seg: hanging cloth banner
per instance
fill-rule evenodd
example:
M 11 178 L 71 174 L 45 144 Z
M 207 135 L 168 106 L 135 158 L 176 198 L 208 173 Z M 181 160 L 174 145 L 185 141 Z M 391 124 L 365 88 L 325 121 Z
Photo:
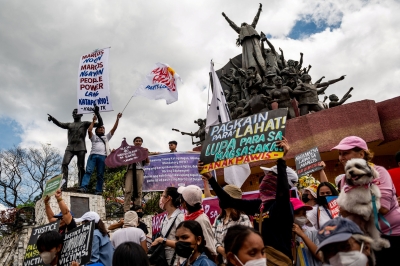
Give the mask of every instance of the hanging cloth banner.
M 137 90 L 134 92 L 133 97 L 142 96 L 147 98 L 153 100 L 165 99 L 167 104 L 170 104 L 178 100 L 177 80 L 180 80 L 182 83 L 182 80 L 178 74 L 167 64 L 157 62 L 149 74 L 147 74 L 145 78 Z
M 99 106 L 101 112 L 113 111 L 113 110 L 110 98 L 109 79 L 109 52 L 110 48 L 105 48 L 103 49 L 97 50 L 92 53 L 83 55 L 80 59 L 78 75 L 77 98 L 77 104 L 78 114 L 92 113 L 95 105 Z

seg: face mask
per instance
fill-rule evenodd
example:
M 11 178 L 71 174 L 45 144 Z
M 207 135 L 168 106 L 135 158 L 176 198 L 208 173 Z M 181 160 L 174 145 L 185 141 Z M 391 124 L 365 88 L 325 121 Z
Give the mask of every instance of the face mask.
M 308 194 L 303 194 L 302 197 L 302 201 L 305 203 L 309 202 L 311 200 L 308 198 Z
M 40 256 L 42 259 L 44 264 L 50 264 L 53 259 L 55 258 L 56 254 L 56 252 L 53 252 L 45 251 L 41 253 L 40 252 Z
M 318 203 L 320 206 L 328 204 L 327 203 L 326 196 L 319 196 Z
M 244 264 L 242 263 L 236 255 L 234 255 L 237 261 L 243 266 L 265 266 L 267 261 L 266 262 L 266 258 L 262 258 L 248 261 Z
M 141 218 L 143 217 L 144 213 L 142 212 L 137 212 L 138 217 Z
M 162 198 L 164 197 L 161 196 L 159 201 L 159 205 L 160 209 L 164 210 L 165 203 L 162 202 Z
M 184 258 L 189 258 L 189 257 L 193 252 L 194 250 L 195 249 L 190 246 L 193 245 L 189 242 L 177 241 L 175 245 L 175 250 L 177 255 Z
M 295 223 L 301 227 L 302 227 L 307 223 L 308 219 L 306 217 L 302 216 L 303 217 L 295 217 L 294 222 Z
M 329 259 L 329 263 L 332 265 L 339 266 L 364 266 L 367 264 L 368 260 L 367 256 L 359 251 L 352 251 L 348 252 L 338 252 L 336 255 Z

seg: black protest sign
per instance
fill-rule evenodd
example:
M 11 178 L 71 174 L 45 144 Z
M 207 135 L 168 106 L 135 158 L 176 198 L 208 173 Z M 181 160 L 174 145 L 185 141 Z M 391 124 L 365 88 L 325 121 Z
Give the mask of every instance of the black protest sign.
M 240 164 L 248 163 L 261 160 L 268 160 L 281 158 L 284 154 L 283 148 L 277 146 L 277 142 L 281 140 L 285 133 L 287 109 L 277 109 L 252 115 L 248 117 L 238 119 L 212 126 L 210 128 L 205 140 L 202 145 L 202 149 L 200 158 L 204 163 L 204 168 L 202 173 L 217 169 Z
M 318 171 L 322 169 L 323 168 L 319 165 L 321 161 L 321 159 L 319 151 L 317 147 L 313 148 L 295 156 L 295 160 L 297 173 L 299 177 L 306 175 L 310 173 Z
M 85 264 L 90 262 L 92 247 L 93 235 L 95 224 L 93 220 L 92 222 L 84 224 L 72 230 L 67 232 L 64 236 L 63 243 L 63 247 L 59 258 L 58 265 L 63 266 L 70 266 L 73 261 L 77 262 L 81 265 Z
M 36 245 L 38 239 L 40 235 L 46 232 L 51 231 L 56 231 L 58 232 L 60 222 L 58 219 L 58 221 L 40 226 L 32 229 L 32 231 L 28 244 L 25 254 L 24 259 L 23 265 L 26 266 L 39 266 L 37 265 L 43 266 L 48 264 L 44 264 L 40 256 L 39 257 L 39 252 Z

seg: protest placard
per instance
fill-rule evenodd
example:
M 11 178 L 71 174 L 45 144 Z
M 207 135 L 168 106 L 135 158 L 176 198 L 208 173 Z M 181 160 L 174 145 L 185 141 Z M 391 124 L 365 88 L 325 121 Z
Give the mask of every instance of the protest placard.
M 132 146 L 127 143 L 125 137 L 122 142 L 120 147 L 107 156 L 105 163 L 108 167 L 113 168 L 138 162 L 145 160 L 148 156 L 148 151 L 145 149 L 141 147 L 132 145 Z
M 70 266 L 71 262 L 75 261 L 82 265 L 90 262 L 92 247 L 93 235 L 95 224 L 93 220 L 92 222 L 84 224 L 64 234 L 63 245 L 60 256 L 58 262 L 58 266 Z
M 51 196 L 55 194 L 57 190 L 61 187 L 62 183 L 63 175 L 59 175 L 49 179 L 46 183 L 46 184 L 45 188 L 43 192 L 42 198 L 44 198 L 47 196 L 51 197 Z
M 204 212 L 209 218 L 210 219 L 210 223 L 213 224 L 215 219 L 217 218 L 220 212 L 219 201 L 218 197 L 211 197 L 209 198 L 204 198 L 202 204 Z M 164 217 L 167 215 L 167 211 L 159 214 L 152 217 L 152 234 L 154 235 L 160 231 Z M 249 192 L 244 192 L 242 198 L 245 199 L 255 199 L 259 198 L 259 191 L 251 191 Z
M 58 219 L 58 221 L 40 226 L 32 229 L 31 235 L 28 244 L 25 254 L 24 259 L 23 265 L 36 266 L 43 266 L 48 264 L 44 264 L 39 254 L 36 244 L 39 237 L 42 234 L 49 231 L 56 231 L 58 232 L 60 222 Z
M 296 168 L 298 176 L 300 177 L 308 174 L 314 172 L 321 170 L 322 168 L 319 164 L 321 161 L 320 153 L 319 152 L 318 147 L 315 147 L 311 149 L 299 154 L 295 157 Z
M 326 196 L 326 199 L 328 203 L 328 207 L 331 213 L 333 219 L 339 216 L 340 209 L 338 204 L 337 201 L 338 196 Z
M 196 185 L 203 189 L 204 184 L 197 170 L 197 165 L 200 154 L 192 152 L 176 152 L 172 153 L 168 153 L 151 156 L 150 165 L 144 167 L 144 174 L 143 191 L 164 191 L 166 187 L 175 187 L 191 185 Z
M 77 97 L 77 104 L 78 114 L 92 113 L 95 105 L 99 106 L 101 112 L 113 111 L 113 110 L 110 98 L 109 81 L 109 68 L 108 64 L 109 54 L 109 48 L 105 48 L 82 56 L 80 59 L 78 76 Z
M 240 164 L 263 160 L 277 159 L 283 157 L 283 148 L 277 146 L 277 141 L 281 141 L 285 131 L 287 109 L 278 109 L 270 111 L 258 113 L 244 118 L 238 119 L 212 126 L 209 131 L 203 144 L 200 158 L 205 164 L 202 173 L 217 169 Z

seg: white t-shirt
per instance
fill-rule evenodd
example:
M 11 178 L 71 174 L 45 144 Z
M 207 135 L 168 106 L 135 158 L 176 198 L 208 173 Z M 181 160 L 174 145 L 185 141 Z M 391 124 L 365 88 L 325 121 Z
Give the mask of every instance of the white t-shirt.
M 92 143 L 92 148 L 90 153 L 91 155 L 94 154 L 107 156 L 106 149 L 106 147 L 101 139 L 97 135 L 93 134 L 91 139 L 90 139 Z M 101 138 L 105 141 L 106 144 L 112 137 L 111 133 L 110 132 Z
M 132 242 L 136 243 L 140 245 L 142 241 L 146 241 L 146 237 L 144 233 L 141 229 L 134 227 L 128 227 L 120 229 L 113 233 L 111 240 L 113 247 L 116 248 L 121 244 L 125 242 Z
M 331 219 L 333 219 L 328 215 L 327 211 L 330 213 L 330 211 L 328 208 L 326 212 L 325 208 L 323 206 L 315 205 L 312 210 L 311 210 L 306 213 L 307 217 L 307 218 L 313 225 L 318 231 L 323 225 L 325 223 Z M 318 222 L 318 208 L 320 213 L 319 217 L 319 224 Z

